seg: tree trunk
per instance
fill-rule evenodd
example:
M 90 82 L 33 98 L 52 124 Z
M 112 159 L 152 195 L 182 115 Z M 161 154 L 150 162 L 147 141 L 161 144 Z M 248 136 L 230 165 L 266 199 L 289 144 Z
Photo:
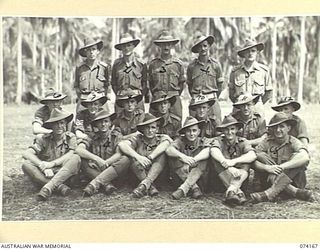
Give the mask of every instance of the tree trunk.
M 44 96 L 45 88 L 45 56 L 45 36 L 44 32 L 42 32 L 41 37 L 41 84 L 40 82 L 41 95 Z M 44 29 L 44 25 L 42 25 L 43 30 Z
M 55 90 L 58 91 L 59 91 L 59 58 L 60 60 L 59 53 L 59 42 L 60 38 L 59 25 L 59 18 L 57 18 L 56 21 L 57 30 L 55 44 L 55 56 L 56 60 L 55 65 Z
M 18 28 L 17 47 L 17 72 L 18 76 L 17 83 L 16 102 L 17 104 L 21 104 L 22 90 L 22 39 L 21 18 L 23 17 L 18 17 Z
M 299 71 L 298 98 L 298 102 L 302 103 L 303 101 L 303 82 L 304 72 L 306 51 L 305 36 L 305 22 L 306 18 L 304 15 L 302 18 L 301 16 L 301 20 L 300 39 L 300 58 Z
M 318 88 L 318 101 L 320 104 L 320 18 L 318 15 L 317 20 L 317 37 L 316 35 L 317 43 L 317 58 L 316 75 L 316 81 Z
M 272 65 L 271 74 L 271 78 L 273 85 L 273 93 L 272 102 L 276 102 L 277 100 L 277 96 L 278 88 L 276 78 L 276 69 L 277 65 L 276 65 L 277 47 L 277 27 L 276 23 L 277 21 L 275 17 L 274 21 L 274 25 L 272 35 Z
M 206 18 L 206 36 L 209 36 L 210 34 L 210 18 L 208 18 L 210 17 Z
M 63 84 L 63 48 L 62 41 L 60 38 L 59 47 L 59 86 L 58 91 L 61 92 L 62 92 Z
M 112 44 L 114 44 L 118 43 L 119 39 L 119 19 L 117 18 L 113 18 L 112 29 Z M 114 47 L 113 45 L 112 47 L 112 51 L 111 58 L 113 63 L 114 61 L 118 56 L 118 52 Z
M 4 86 L 3 66 L 3 49 L 0 49 L 0 82 L 1 86 Z M 2 31 L 3 23 L 3 18 L 4 17 L 0 16 L 0 48 L 3 48 L 3 29 Z M 3 105 L 3 100 L 0 104 L 0 108 L 2 111 Z M 1 96 L 4 97 L 4 91 L 2 90 Z M 3 118 L 1 116 L 0 120 L 2 125 Z M 1 132 L 3 132 L 2 129 Z

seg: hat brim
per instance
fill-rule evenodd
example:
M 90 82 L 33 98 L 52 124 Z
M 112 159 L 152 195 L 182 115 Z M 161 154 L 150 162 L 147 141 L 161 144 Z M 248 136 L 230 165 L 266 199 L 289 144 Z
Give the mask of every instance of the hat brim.
M 110 118 L 111 121 L 115 120 L 117 116 L 117 114 L 115 113 L 110 113 L 112 114 L 104 115 L 100 116 L 95 119 L 91 121 L 91 123 L 94 127 L 94 123 L 98 121 L 106 118 Z
M 214 37 L 210 35 L 211 36 L 208 36 L 205 38 L 197 42 L 197 43 L 192 46 L 191 50 L 193 53 L 197 53 L 199 52 L 198 48 L 199 44 L 203 42 L 204 41 L 208 41 L 209 45 L 211 46 L 214 42 L 215 38 Z
M 52 124 L 58 121 L 63 120 L 65 119 L 67 122 L 67 124 L 71 122 L 73 118 L 73 114 L 71 113 L 72 114 L 61 116 L 62 117 L 57 117 L 49 119 L 45 122 L 43 123 L 43 127 L 48 128 L 49 128 L 53 125 Z
M 114 48 L 118 50 L 122 50 L 123 45 L 127 44 L 132 43 L 134 44 L 134 48 L 135 47 L 139 44 L 141 40 L 139 39 L 134 39 L 126 42 L 120 43 L 119 43 L 114 46 Z
M 200 121 L 188 124 L 189 125 L 185 126 L 178 130 L 179 135 L 180 134 L 184 134 L 186 129 L 189 127 L 196 125 L 198 125 L 200 129 L 204 126 L 205 122 L 206 121 L 202 120 Z
M 292 105 L 294 109 L 294 111 L 295 111 L 299 110 L 301 106 L 300 103 L 299 103 L 295 101 L 290 101 L 288 102 L 282 103 L 275 106 L 270 107 L 275 111 L 280 112 L 280 109 L 285 106 L 290 105 Z
M 170 102 L 171 106 L 173 106 L 175 104 L 176 100 L 176 96 L 170 96 L 172 97 L 162 98 L 151 102 L 150 105 L 154 110 L 155 108 L 155 106 L 160 103 L 167 100 Z
M 138 131 L 142 133 L 143 133 L 143 127 L 145 127 L 145 126 L 155 122 L 159 122 L 160 123 L 159 126 L 161 127 L 164 122 L 164 121 L 163 117 L 157 117 L 141 123 L 136 126 Z
M 178 43 L 179 43 L 180 39 L 170 39 L 166 40 L 154 40 L 154 44 L 158 46 L 165 43 L 172 43 L 174 45 Z
M 40 103 L 44 105 L 49 101 L 59 101 L 64 99 L 68 96 L 67 95 L 63 95 L 63 93 L 61 96 L 57 98 L 52 98 L 54 97 L 50 98 L 52 97 L 48 98 L 45 98 L 40 101 Z
M 255 96 L 251 98 L 244 101 L 240 101 L 233 104 L 234 107 L 236 107 L 250 102 L 253 101 L 254 105 L 259 101 L 259 97 L 261 96 L 258 95 L 256 96 Z
M 215 101 L 214 99 L 211 99 L 206 101 L 195 103 L 196 104 L 191 104 L 189 105 L 189 109 L 194 111 L 196 108 L 198 106 L 202 104 L 208 103 L 208 104 L 210 107 L 214 105 Z
M 86 57 L 85 49 L 86 49 L 95 45 L 97 45 L 98 50 L 99 50 L 100 52 L 103 47 L 103 41 L 99 41 L 91 44 L 89 44 L 79 49 L 79 52 L 80 56 L 85 57 Z
M 101 105 L 103 105 L 107 102 L 107 98 L 108 97 L 104 96 L 100 98 L 92 101 L 82 100 L 81 103 L 82 106 L 87 107 L 89 103 L 91 103 L 98 100 L 100 101 Z
M 297 123 L 298 122 L 294 119 L 292 119 L 288 118 L 290 119 L 286 119 L 276 122 L 272 123 L 266 126 L 269 128 L 273 127 L 285 122 L 286 122 L 287 124 L 288 122 L 291 127 L 296 125 Z
M 243 126 L 243 124 L 239 122 L 229 122 L 231 123 L 224 124 L 216 127 L 216 130 L 220 132 L 224 131 L 222 130 L 230 126 L 234 125 L 238 127 L 238 129 L 241 129 Z
M 258 44 L 251 45 L 243 48 L 237 51 L 237 53 L 240 57 L 244 57 L 244 52 L 249 49 L 255 47 L 257 47 L 257 49 L 259 52 L 263 50 L 264 50 L 264 44 L 262 43 L 256 43 Z
M 142 95 L 138 95 L 130 98 L 123 98 L 123 99 L 121 98 L 116 100 L 116 104 L 120 107 L 123 108 L 123 102 L 130 99 L 135 99 L 137 102 L 138 104 L 142 99 L 143 98 Z

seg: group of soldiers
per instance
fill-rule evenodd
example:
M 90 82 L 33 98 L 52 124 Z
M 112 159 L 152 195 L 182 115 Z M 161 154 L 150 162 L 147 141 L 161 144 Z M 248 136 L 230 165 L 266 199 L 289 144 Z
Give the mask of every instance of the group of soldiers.
M 264 115 L 264 104 L 270 100 L 272 93 L 268 67 L 257 62 L 257 55 L 264 49 L 264 45 L 248 39 L 237 53 L 244 61 L 232 70 L 229 82 L 229 97 L 233 104 L 233 111 L 222 119 L 221 111 L 218 98 L 222 90 L 224 78 L 218 61 L 210 57 L 209 52 L 214 42 L 214 36 L 197 36 L 191 51 L 199 56 L 189 64 L 185 75 L 182 61 L 172 55 L 172 51 L 180 39 L 175 38 L 167 31 L 163 31 L 153 43 L 160 48 L 160 57 L 153 59 L 148 65 L 138 58 L 134 51 L 140 40 L 125 33 L 114 47 L 122 52 L 122 56 L 115 61 L 112 67 L 98 60 L 98 56 L 103 47 L 103 42 L 86 39 L 79 53 L 84 59 L 83 63 L 76 68 L 74 87 L 78 98 L 75 117 L 61 107 L 66 96 L 50 88 L 40 103 L 44 105 L 36 111 L 33 123 L 34 142 L 24 153 L 23 172 L 41 189 L 37 195 L 38 200 L 47 200 L 53 192 L 65 196 L 69 194 L 73 183 L 84 175 L 88 181 L 83 186 L 83 195 L 90 196 L 103 191 L 107 196 L 116 190 L 115 180 L 120 179 L 127 175 L 135 176 L 139 184 L 131 189 L 133 197 L 138 198 L 148 195 L 152 197 L 158 195 L 162 185 L 156 185 L 156 180 L 162 176 L 164 185 L 176 177 L 175 190 L 170 196 L 177 200 L 187 196 L 198 199 L 213 185 L 225 191 L 225 203 L 231 206 L 275 200 L 284 194 L 302 200 L 313 201 L 313 193 L 306 189 L 306 169 L 309 162 L 308 145 L 309 141 L 305 122 L 293 113 L 300 108 L 300 104 L 291 97 L 283 97 L 273 109 L 277 112 L 266 126 Z M 182 124 L 182 102 L 180 96 L 186 82 L 191 99 L 189 106 L 189 115 Z M 109 100 L 110 86 L 116 95 L 114 112 L 110 112 L 106 104 Z M 252 192 L 248 194 L 247 190 L 250 173 L 254 173 L 254 183 Z M 150 101 L 149 113 L 145 112 L 145 100 Z

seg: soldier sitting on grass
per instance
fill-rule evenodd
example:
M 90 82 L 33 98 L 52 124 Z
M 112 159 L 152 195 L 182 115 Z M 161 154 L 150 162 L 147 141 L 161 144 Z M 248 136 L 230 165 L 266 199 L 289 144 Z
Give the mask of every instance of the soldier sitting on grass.
M 51 134 L 42 136 L 41 138 L 37 138 L 33 144 L 22 156 L 27 160 L 22 164 L 22 169 L 26 175 L 30 177 L 32 182 L 38 186 L 42 187 L 40 191 L 37 195 L 38 200 L 47 200 L 55 190 L 64 196 L 70 192 L 70 188 L 64 184 L 70 177 L 77 174 L 80 168 L 80 157 L 74 153 L 76 146 L 76 138 L 74 134 L 67 131 L 67 124 L 72 120 L 73 115 L 61 109 L 55 108 L 51 113 L 50 117 L 43 125 L 45 128 L 53 130 Z
M 62 102 L 67 96 L 63 94 L 57 92 L 52 88 L 51 88 L 45 93 L 45 97 L 39 102 L 45 106 L 40 107 L 35 113 L 33 123 L 32 121 L 33 133 L 35 135 L 49 134 L 52 133 L 52 130 L 47 128 L 43 127 L 43 123 L 49 119 L 51 111 L 55 108 L 61 108 Z
M 138 179 L 139 179 L 140 183 L 133 191 L 133 196 L 136 198 L 140 198 L 148 194 L 151 196 L 156 196 L 159 192 L 153 184 L 166 165 L 166 156 L 165 152 L 172 140 L 168 135 L 158 134 L 160 123 L 163 123 L 162 118 L 157 118 L 147 112 L 143 121 L 137 125 L 137 130 L 141 133 L 119 143 L 119 147 L 121 151 L 132 159 L 131 169 Z
M 199 121 L 193 117 L 187 117 L 183 126 L 179 131 L 180 135 L 179 137 L 175 139 L 166 152 L 169 157 L 169 161 L 173 161 L 170 165 L 174 171 L 183 182 L 183 183 L 176 191 L 172 193 L 172 198 L 178 200 L 186 196 L 191 189 L 191 197 L 197 199 L 203 196 L 203 194 L 200 188 L 197 184 L 197 181 L 203 176 L 207 174 L 207 166 L 210 153 L 210 149 L 212 140 L 204 137 L 200 137 L 201 128 L 205 122 L 203 121 Z
M 309 141 L 309 138 L 306 125 L 304 121 L 298 116 L 292 113 L 300 109 L 301 105 L 291 97 L 284 97 L 282 98 L 281 98 L 277 105 L 273 106 L 272 109 L 278 112 L 282 112 L 286 113 L 289 117 L 294 119 L 295 121 L 296 119 L 296 124 L 292 127 L 289 133 L 291 135 L 299 139 L 304 145 L 308 145 Z
M 100 93 L 93 91 L 88 95 L 85 99 L 81 100 L 81 105 L 86 109 L 82 109 L 77 113 L 74 127 L 75 133 L 78 139 L 84 139 L 88 137 L 89 136 L 93 136 L 94 132 L 91 123 L 95 116 L 97 112 L 98 112 L 103 109 L 102 106 L 107 102 L 107 98 L 104 93 Z
M 213 166 L 219 177 L 227 189 L 226 192 L 226 203 L 232 206 L 243 204 L 246 200 L 244 193 L 241 189 L 243 182 L 247 179 L 250 165 L 256 158 L 255 152 L 246 139 L 241 137 L 237 136 L 237 132 L 243 127 L 243 124 L 238 122 L 236 119 L 229 115 L 225 117 L 221 125 L 217 127 L 218 131 L 222 132 L 222 136 L 216 139 L 214 145 L 211 150 L 211 155 L 213 159 Z
M 297 122 L 281 111 L 273 116 L 269 123 L 270 136 L 256 147 L 257 156 L 257 160 L 255 163 L 255 170 L 260 173 L 260 177 L 269 188 L 262 192 L 252 193 L 251 196 L 252 202 L 256 203 L 266 201 L 274 201 L 283 190 L 292 197 L 303 200 L 309 201 L 313 201 L 313 195 L 311 191 L 305 189 L 306 183 L 305 171 L 309 161 L 309 155 L 306 146 L 296 138 L 290 135 L 291 128 L 295 127 Z
M 82 157 L 82 162 L 81 166 L 86 175 L 92 180 L 84 189 L 84 195 L 90 196 L 97 193 L 101 188 L 105 194 L 111 194 L 116 188 L 112 185 L 111 181 L 115 179 L 128 169 L 129 160 L 128 157 L 122 155 L 117 149 L 118 144 L 122 137 L 121 132 L 117 129 L 112 129 L 112 122 L 115 117 L 115 113 L 111 114 L 104 110 L 100 110 L 95 116 L 91 123 L 93 127 L 98 130 L 94 133 L 92 137 L 88 137 L 80 141 L 75 153 Z

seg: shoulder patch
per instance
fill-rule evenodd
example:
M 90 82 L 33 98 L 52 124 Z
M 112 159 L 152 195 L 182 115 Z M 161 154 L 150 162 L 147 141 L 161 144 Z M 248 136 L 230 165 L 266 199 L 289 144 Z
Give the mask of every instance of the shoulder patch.
M 145 64 L 147 63 L 142 59 L 138 57 L 135 57 L 135 59 L 138 63 Z
M 218 63 L 218 60 L 213 58 L 209 57 L 209 61 L 216 63 Z
M 259 67 L 266 71 L 269 71 L 269 67 L 263 64 L 259 63 L 258 62 Z
M 106 68 L 110 67 L 109 66 L 107 63 L 100 61 L 99 61 L 99 64 L 105 67 Z
M 181 118 L 178 116 L 172 113 L 170 113 L 170 117 L 179 121 L 181 121 Z
M 137 109 L 136 111 L 135 109 L 135 115 L 140 115 L 144 113 L 145 112 L 141 109 Z
M 172 60 L 173 62 L 177 62 L 178 64 L 183 65 L 183 63 L 180 59 L 176 58 L 173 58 Z
M 254 112 L 254 114 L 253 115 L 260 118 L 262 117 L 258 112 Z
M 68 131 L 65 132 L 65 133 L 67 137 L 71 138 L 75 136 L 72 132 Z
M 232 72 L 236 71 L 242 68 L 242 64 L 238 65 L 237 65 L 232 68 Z

